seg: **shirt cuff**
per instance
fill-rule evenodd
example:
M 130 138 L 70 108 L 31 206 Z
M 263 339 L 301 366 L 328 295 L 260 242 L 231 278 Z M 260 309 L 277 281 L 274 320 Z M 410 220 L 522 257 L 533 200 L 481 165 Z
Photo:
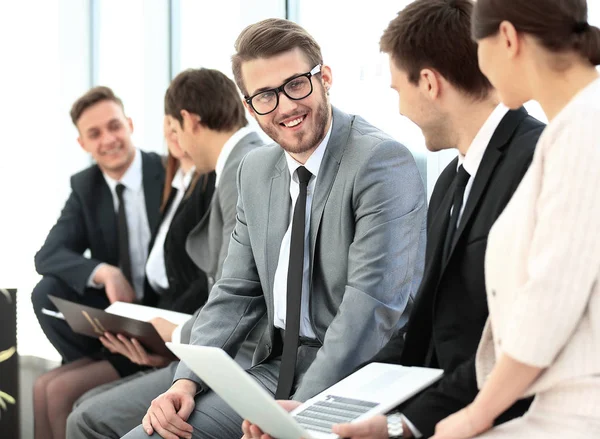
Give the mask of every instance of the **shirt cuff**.
M 180 324 L 173 330 L 171 338 L 171 342 L 176 344 L 180 344 L 181 342 L 181 336 L 183 325 L 184 324 Z
M 420 431 L 412 424 L 402 413 L 401 415 L 402 421 L 406 424 L 409 429 L 414 437 L 418 439 L 422 437 L 422 435 Z
M 105 285 L 94 282 L 94 277 L 97 272 L 104 264 L 100 262 L 94 269 L 90 275 L 87 282 L 86 287 L 100 289 L 105 287 L 103 286 Z

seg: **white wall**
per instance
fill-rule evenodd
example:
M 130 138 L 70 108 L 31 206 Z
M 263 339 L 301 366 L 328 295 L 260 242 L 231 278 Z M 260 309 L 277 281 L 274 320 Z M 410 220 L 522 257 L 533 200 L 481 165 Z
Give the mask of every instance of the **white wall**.
M 31 309 L 30 292 L 39 278 L 33 266 L 33 258 L 59 214 L 69 192 L 69 176 L 90 164 L 90 158 L 81 151 L 75 139 L 77 135 L 68 114 L 72 102 L 92 85 L 91 81 L 112 87 L 123 99 L 127 112 L 133 119 L 135 127 L 134 140 L 142 149 L 165 151 L 162 136 L 163 96 L 169 81 L 169 0 L 16 0 L 0 2 L 0 124 L 2 135 L 0 146 L 0 287 L 18 287 L 19 353 L 57 359 L 58 355 L 43 336 Z M 383 28 L 409 0 L 373 0 L 349 3 L 343 0 L 290 0 L 291 16 L 310 31 L 322 46 L 326 62 L 333 67 L 334 83 L 331 94 L 334 104 L 347 111 L 360 114 L 404 143 L 420 161 L 430 192 L 440 172 L 455 155 L 451 150 L 437 155 L 426 151 L 421 133 L 415 125 L 397 113 L 397 96 L 390 88 L 386 56 L 379 54 L 378 43 Z M 178 69 L 201 66 L 220 69 L 231 76 L 230 58 L 235 38 L 244 26 L 264 18 L 285 16 L 285 0 L 172 0 L 179 7 L 173 39 L 179 42 L 175 63 Z M 600 24 L 600 2 L 590 0 L 590 23 Z M 95 57 L 92 63 L 90 6 L 95 6 Z M 537 117 L 545 119 L 536 103 L 527 107 Z
M 0 118 L 3 136 L 0 142 L 0 246 L 0 286 L 18 288 L 18 343 L 20 353 L 56 358 L 56 354 L 43 335 L 31 308 L 30 293 L 38 278 L 33 265 L 33 256 L 44 240 L 48 230 L 54 222 L 69 192 L 68 176 L 89 164 L 89 159 L 75 142 L 76 134 L 68 115 L 71 102 L 88 88 L 89 71 L 88 30 L 88 2 L 80 0 L 46 0 L 37 2 L 0 2 L 0 39 L 2 43 L 0 77 L 0 95 L 2 99 Z

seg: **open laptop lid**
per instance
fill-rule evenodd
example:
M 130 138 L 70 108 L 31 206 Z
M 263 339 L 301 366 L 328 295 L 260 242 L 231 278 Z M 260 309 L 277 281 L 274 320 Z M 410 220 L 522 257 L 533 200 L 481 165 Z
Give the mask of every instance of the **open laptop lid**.
M 262 430 L 275 438 L 282 439 L 309 439 L 314 437 L 299 426 L 292 416 L 276 403 L 273 397 L 220 348 L 167 343 L 167 347 L 176 355 L 214 391 L 230 405 L 239 415 L 253 423 L 261 426 Z
M 305 415 L 295 420 L 295 415 L 301 415 L 304 410 L 319 411 L 321 406 L 327 406 L 333 397 L 345 397 L 374 403 L 352 422 L 389 411 L 439 379 L 444 371 L 436 369 L 419 368 L 377 363 L 370 364 L 312 398 L 290 414 L 278 405 L 270 394 L 221 349 L 217 348 L 167 343 L 168 347 L 237 412 L 240 416 L 261 427 L 263 431 L 279 439 L 305 439 L 338 438 L 327 428 L 317 428 L 315 423 L 307 422 Z M 306 428 L 301 427 L 300 423 L 305 424 Z

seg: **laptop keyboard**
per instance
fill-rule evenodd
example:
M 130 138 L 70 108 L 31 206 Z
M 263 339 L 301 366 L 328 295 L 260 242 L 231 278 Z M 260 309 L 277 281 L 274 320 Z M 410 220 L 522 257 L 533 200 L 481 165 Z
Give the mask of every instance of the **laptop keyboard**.
M 341 423 L 347 423 L 359 417 L 378 405 L 379 404 L 375 403 L 336 396 L 328 396 L 326 400 L 317 402 L 293 416 L 301 426 L 309 430 L 327 433 L 331 433 L 331 429 L 334 424 Z

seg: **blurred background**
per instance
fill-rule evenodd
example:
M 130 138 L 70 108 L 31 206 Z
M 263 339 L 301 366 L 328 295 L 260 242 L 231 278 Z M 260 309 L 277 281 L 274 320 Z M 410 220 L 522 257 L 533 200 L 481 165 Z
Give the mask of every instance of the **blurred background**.
M 231 76 L 230 60 L 235 39 L 244 26 L 264 18 L 279 17 L 296 21 L 313 34 L 323 49 L 325 63 L 332 67 L 334 79 L 331 95 L 332 103 L 347 112 L 359 114 L 403 143 L 413 152 L 430 194 L 440 170 L 453 158 L 454 153 L 434 154 L 427 152 L 419 129 L 397 113 L 397 94 L 389 88 L 388 57 L 379 53 L 379 39 L 388 22 L 410 1 L 386 0 L 353 1 L 341 0 L 21 0 L 0 2 L 0 123 L 2 135 L 0 139 L 0 288 L 18 288 L 17 302 L 18 350 L 21 356 L 35 356 L 57 361 L 59 357 L 40 330 L 32 310 L 30 292 L 39 279 L 32 260 L 55 221 L 69 193 L 69 176 L 90 165 L 90 159 L 76 143 L 77 133 L 68 115 L 72 102 L 93 85 L 108 85 L 124 100 L 126 113 L 133 119 L 135 144 L 142 149 L 166 152 L 162 134 L 163 96 L 171 78 L 183 69 L 203 67 L 216 68 Z M 591 4 L 590 22 L 598 24 L 600 20 L 600 2 L 587 2 Z M 538 118 L 545 119 L 536 104 L 527 107 Z

